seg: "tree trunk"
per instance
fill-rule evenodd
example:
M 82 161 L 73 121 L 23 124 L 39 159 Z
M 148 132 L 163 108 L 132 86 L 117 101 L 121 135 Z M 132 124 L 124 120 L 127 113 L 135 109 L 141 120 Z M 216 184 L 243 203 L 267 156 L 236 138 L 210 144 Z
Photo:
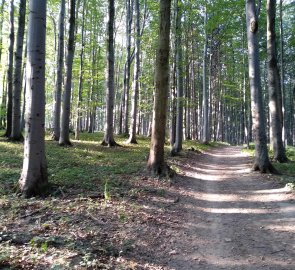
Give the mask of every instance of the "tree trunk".
M 108 33 L 108 37 L 107 60 L 108 58 L 107 66 L 108 64 L 107 71 L 107 79 L 106 108 L 106 112 L 105 133 L 104 138 L 101 144 L 105 146 L 109 146 L 110 147 L 119 145 L 115 141 L 113 135 L 113 119 L 114 111 L 113 113 L 114 107 L 114 62 L 115 58 L 114 53 L 114 31 L 115 11 L 114 0 L 109 0 L 109 5 L 108 9 L 109 19 L 107 29 Z
M 124 119 L 123 131 L 125 135 L 129 134 L 129 99 L 130 85 L 130 81 L 131 59 L 131 32 L 132 28 L 133 6 L 133 1 L 127 0 L 126 1 L 126 43 L 127 53 L 125 66 L 124 73 L 124 90 L 122 99 L 122 113 L 125 114 L 119 117 L 123 119 Z
M 13 93 L 12 119 L 12 129 L 10 139 L 14 141 L 22 141 L 23 137 L 21 133 L 21 100 L 22 78 L 22 62 L 24 34 L 25 28 L 26 4 L 26 0 L 20 0 L 18 28 L 15 58 L 15 64 L 14 73 L 13 80 L 14 78 Z
M 208 144 L 210 139 L 209 136 L 209 107 L 208 98 L 207 79 L 207 71 L 206 73 L 207 65 L 207 60 L 206 62 L 207 56 L 207 49 L 208 39 L 206 27 L 207 25 L 207 11 L 205 7 L 204 21 L 204 25 L 205 37 L 204 43 L 203 62 L 203 100 L 202 104 L 203 110 L 203 137 L 202 139 L 203 143 Z
M 73 62 L 75 47 L 75 6 L 76 0 L 70 0 L 70 19 L 69 36 L 67 52 L 66 67 L 66 79 L 63 99 L 61 119 L 59 145 L 71 145 L 69 134 L 70 113 L 71 105 L 70 107 L 71 100 L 72 78 L 72 70 Z
M 263 173 L 268 172 L 274 172 L 273 168 L 269 160 L 267 146 L 267 140 L 265 124 L 265 117 L 263 105 L 260 72 L 259 47 L 258 46 L 258 16 L 257 14 L 255 0 L 246 0 L 246 19 L 247 29 L 248 51 L 249 72 L 249 76 L 251 96 L 251 101 L 253 124 L 253 128 L 255 144 L 255 159 L 253 167 L 254 170 L 258 170 Z
M 177 112 L 176 117 L 176 127 L 175 142 L 171 150 L 171 154 L 173 155 L 180 152 L 182 150 L 183 132 L 183 112 L 184 108 L 183 107 L 184 103 L 183 98 L 183 68 L 182 45 L 183 47 L 182 40 L 182 27 L 181 23 L 182 19 L 182 4 L 181 0 L 176 1 L 176 10 L 176 37 L 175 41 L 176 57 L 176 72 L 177 94 L 177 103 L 176 108 Z
M 155 96 L 153 113 L 152 134 L 149 158 L 147 164 L 147 168 L 153 175 L 160 176 L 169 174 L 169 169 L 164 159 L 165 130 L 166 126 L 167 105 L 169 88 L 169 53 L 170 31 L 170 18 L 171 0 L 160 0 L 160 11 L 159 34 L 159 41 L 158 45 L 155 72 Z
M 26 197 L 42 194 L 48 183 L 47 169 L 47 165 L 45 153 L 45 132 L 44 128 L 45 116 L 45 47 L 46 25 L 46 0 L 30 0 L 29 7 L 28 37 L 27 58 L 27 84 L 28 86 L 26 100 L 26 126 L 24 148 L 24 157 L 22 173 L 19 182 L 20 187 L 22 194 Z
M 55 90 L 54 116 L 53 127 L 53 136 L 52 136 L 54 140 L 58 141 L 60 136 L 60 125 L 61 103 L 61 97 L 63 82 L 63 77 L 64 55 L 64 31 L 65 9 L 65 0 L 61 0 L 61 5 L 59 17 L 59 26 L 58 46 L 57 67 L 57 72 Z
M 274 160 L 280 162 L 284 162 L 288 161 L 286 156 L 282 138 L 282 129 L 283 125 L 282 120 L 283 120 L 282 113 L 282 95 L 280 85 L 280 80 L 279 71 L 277 63 L 276 41 L 275 28 L 276 6 L 276 0 L 267 0 L 267 42 L 268 64 L 268 83 L 269 99 L 270 119 L 270 123 L 272 138 L 271 137 L 272 146 L 274 153 Z
M 132 105 L 131 116 L 130 133 L 128 141 L 128 143 L 137 143 L 136 137 L 137 119 L 138 109 L 139 87 L 140 65 L 140 12 L 140 7 L 139 0 L 135 0 L 135 13 L 136 19 L 135 24 L 136 30 L 135 51 L 135 58 L 134 71 L 133 86 Z
M 4 135 L 4 136 L 9 138 L 11 136 L 12 126 L 12 105 L 13 85 L 13 53 L 15 37 L 14 30 L 14 1 L 12 0 L 10 2 L 10 33 L 9 37 L 10 41 L 9 48 L 8 53 L 9 51 L 9 59 L 7 75 L 7 81 L 8 85 L 7 94 L 8 99 L 7 102 L 6 125 L 6 131 Z
M 82 20 L 81 37 L 82 49 L 81 47 L 80 58 L 79 77 L 78 97 L 77 104 L 76 126 L 75 131 L 75 139 L 78 140 L 80 139 L 81 119 L 82 115 L 81 112 L 82 94 L 84 71 L 83 72 L 84 58 L 84 51 L 85 41 L 84 39 L 85 35 L 84 31 L 85 25 L 85 0 L 83 3 Z
M 282 129 L 282 138 L 284 145 L 286 141 L 286 121 L 284 120 L 285 118 L 285 87 L 284 82 L 285 77 L 284 62 L 284 40 L 283 21 L 283 0 L 280 0 L 280 60 L 281 82 L 280 84 L 282 96 L 282 114 L 283 112 L 282 119 L 283 126 Z

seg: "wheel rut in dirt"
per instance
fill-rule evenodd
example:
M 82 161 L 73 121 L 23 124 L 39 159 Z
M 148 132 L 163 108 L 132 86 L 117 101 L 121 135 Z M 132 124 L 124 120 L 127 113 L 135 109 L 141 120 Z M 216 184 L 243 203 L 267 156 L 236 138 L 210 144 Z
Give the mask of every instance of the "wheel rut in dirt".
M 218 147 L 204 154 L 192 154 L 183 166 L 184 175 L 178 182 L 179 188 L 182 194 L 179 203 L 174 210 L 185 213 L 182 228 L 174 234 L 170 240 L 173 245 L 168 264 L 168 269 L 244 269 L 248 270 L 267 269 L 279 270 L 284 269 L 295 269 L 295 211 L 294 194 L 285 188 L 280 187 L 272 180 L 272 176 L 251 171 L 251 158 L 241 151 L 240 147 Z

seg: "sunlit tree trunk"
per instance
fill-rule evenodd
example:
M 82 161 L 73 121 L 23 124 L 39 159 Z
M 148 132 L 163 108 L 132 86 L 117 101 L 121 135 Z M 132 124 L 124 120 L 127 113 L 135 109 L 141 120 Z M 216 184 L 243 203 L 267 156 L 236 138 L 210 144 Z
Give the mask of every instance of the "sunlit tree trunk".
M 167 106 L 169 87 L 169 53 L 170 31 L 170 18 L 171 0 L 160 0 L 160 11 L 159 34 L 159 39 L 157 53 L 155 72 L 155 95 L 153 113 L 152 130 L 150 152 L 147 164 L 147 169 L 153 173 L 151 174 L 159 176 L 167 175 L 169 169 L 165 162 L 164 157 L 165 131 L 166 126 Z
M 19 182 L 20 188 L 23 195 L 27 197 L 38 195 L 43 192 L 48 183 L 47 170 L 47 165 L 45 153 L 45 132 L 44 128 L 45 116 L 45 48 L 46 26 L 46 0 L 30 0 L 29 7 L 28 37 L 27 54 L 27 88 L 25 140 L 24 145 L 24 156 L 22 173 Z
M 72 70 L 73 62 L 75 47 L 75 6 L 76 0 L 71 0 L 70 5 L 70 19 L 69 36 L 67 52 L 66 67 L 66 78 L 64 90 L 61 119 L 60 133 L 59 144 L 62 145 L 71 145 L 69 134 L 70 113 L 71 105 L 70 107 L 71 100 L 72 78 Z
M 114 29 L 115 11 L 114 0 L 109 0 L 109 4 L 108 11 L 109 17 L 107 29 L 108 36 L 107 47 L 107 80 L 106 103 L 106 112 L 105 131 L 104 138 L 101 145 L 112 147 L 117 145 L 114 139 L 113 133 L 114 133 L 113 123 L 114 109 L 114 95 L 115 91 L 114 86 L 114 63 L 115 59 L 114 50 Z
M 12 105 L 13 85 L 13 53 L 15 37 L 14 30 L 14 1 L 12 0 L 10 2 L 10 33 L 9 38 L 10 40 L 8 54 L 9 54 L 9 58 L 7 76 L 7 82 L 8 86 L 7 93 L 7 104 L 6 123 L 6 131 L 4 135 L 4 136 L 9 138 L 11 136 L 12 126 Z
M 177 107 L 176 117 L 175 142 L 172 148 L 171 153 L 172 155 L 178 153 L 182 150 L 183 132 L 183 112 L 184 108 L 183 95 L 183 62 L 182 45 L 183 47 L 182 40 L 182 22 L 181 24 L 182 18 L 182 4 L 181 0 L 176 1 L 176 10 L 176 37 L 175 41 L 176 59 L 176 72 L 177 94 L 177 102 L 176 109 Z
M 268 64 L 268 84 L 269 98 L 270 120 L 270 125 L 272 138 L 271 139 L 272 146 L 274 153 L 274 160 L 281 162 L 285 162 L 288 160 L 286 156 L 282 138 L 283 119 L 282 112 L 282 95 L 280 86 L 280 82 L 279 69 L 277 63 L 276 39 L 275 30 L 276 4 L 276 0 L 267 0 L 267 42 Z
M 13 78 L 13 87 L 12 122 L 12 129 L 10 139 L 16 141 L 22 141 L 23 137 L 21 133 L 21 100 L 22 78 L 22 72 L 23 46 L 25 26 L 26 6 L 26 0 L 21 0 L 19 8 L 19 16 L 18 27 L 17 38 L 15 58 L 15 64 Z
M 262 91 L 260 73 L 259 46 L 258 48 L 258 14 L 255 2 L 255 0 L 246 0 L 246 19 L 247 29 L 248 51 L 249 72 L 249 76 L 251 96 L 251 101 L 253 124 L 253 128 L 255 144 L 255 159 L 253 167 L 254 170 L 258 170 L 264 173 L 267 172 L 272 172 L 273 168 L 269 160 L 268 154 L 267 143 L 266 129 L 265 124 L 266 123 L 262 97 Z
M 135 18 L 136 16 L 135 23 L 136 32 L 135 45 L 135 56 L 134 71 L 133 86 L 132 101 L 131 120 L 128 143 L 137 143 L 136 136 L 137 121 L 138 111 L 139 86 L 140 66 L 140 7 L 139 0 L 135 0 Z
M 53 139 L 57 141 L 59 140 L 60 134 L 60 126 L 61 104 L 61 96 L 63 83 L 64 57 L 64 31 L 65 9 L 65 0 L 61 0 L 60 12 L 59 17 L 58 27 L 59 27 L 58 45 L 57 68 L 57 72 L 55 90 L 54 116 L 53 123 Z

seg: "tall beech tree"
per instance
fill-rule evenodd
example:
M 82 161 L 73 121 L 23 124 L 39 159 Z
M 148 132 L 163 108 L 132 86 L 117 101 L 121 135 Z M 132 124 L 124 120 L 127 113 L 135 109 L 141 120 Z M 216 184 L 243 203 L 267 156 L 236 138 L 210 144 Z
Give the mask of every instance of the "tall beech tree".
M 53 130 L 53 134 L 52 136 L 54 140 L 58 141 L 60 136 L 60 128 L 61 106 L 61 98 L 63 82 L 64 60 L 64 31 L 65 9 L 65 0 L 61 0 L 58 27 L 58 41 L 57 64 L 55 92 L 54 96 L 55 100 L 54 107 Z
M 207 59 L 208 41 L 208 37 L 206 28 L 207 26 L 207 9 L 205 6 L 204 17 L 204 40 L 203 61 L 203 99 L 202 103 L 203 115 L 203 133 L 202 140 L 205 144 L 209 143 L 210 138 L 209 127 L 209 99 L 208 101 L 209 96 L 207 84 Z
M 114 85 L 114 63 L 115 59 L 114 50 L 114 31 L 115 9 L 114 0 L 109 0 L 108 12 L 109 16 L 107 28 L 107 78 L 106 101 L 106 114 L 105 131 L 104 138 L 101 144 L 105 146 L 110 146 L 108 147 L 116 146 L 117 144 L 114 139 L 113 114 L 114 116 L 114 96 L 115 92 Z
M 269 172 L 273 172 L 274 170 L 269 160 L 267 145 L 266 126 L 266 122 L 264 110 L 263 106 L 262 91 L 260 73 L 260 61 L 259 57 L 258 36 L 258 21 L 260 9 L 260 3 L 256 6 L 256 0 L 246 0 L 246 19 L 247 29 L 248 51 L 249 79 L 250 85 L 253 126 L 255 146 L 255 158 L 254 162 L 253 169 L 264 173 Z
M 8 98 L 7 103 L 6 124 L 6 131 L 4 135 L 4 136 L 9 138 L 11 136 L 12 124 L 12 107 L 13 87 L 13 59 L 14 61 L 13 52 L 15 40 L 14 25 L 14 0 L 10 0 L 10 13 L 9 19 L 10 17 L 10 30 L 9 41 L 10 39 L 8 54 L 9 54 L 8 58 L 9 60 L 8 64 L 7 77 L 7 96 Z
M 21 131 L 21 100 L 22 78 L 22 66 L 23 52 L 24 34 L 25 30 L 26 12 L 26 0 L 20 0 L 19 12 L 18 27 L 16 47 L 15 58 L 15 63 L 13 77 L 13 89 L 12 112 L 12 129 L 10 139 L 16 141 L 22 141 L 23 137 Z
M 177 108 L 176 116 L 176 120 L 175 141 L 171 151 L 172 155 L 177 153 L 182 150 L 183 133 L 183 113 L 184 107 L 183 88 L 183 72 L 182 45 L 183 47 L 182 40 L 182 22 L 181 24 L 182 16 L 182 4 L 181 0 L 176 0 L 176 37 L 175 41 L 176 59 L 176 77 L 177 93 L 176 110 Z
M 167 105 L 169 89 L 169 54 L 170 32 L 170 22 L 171 4 L 171 0 L 160 0 L 160 17 L 159 21 L 158 44 L 155 71 L 155 91 L 152 126 L 151 143 L 149 157 L 147 164 L 147 168 L 154 176 L 163 176 L 169 174 L 169 168 L 165 162 L 164 155 L 165 134 L 167 113 Z
M 24 153 L 23 167 L 19 183 L 22 194 L 26 197 L 38 195 L 42 193 L 48 184 L 47 165 L 45 153 L 45 131 L 44 127 L 45 117 L 45 51 L 46 29 L 46 0 L 30 0 L 29 5 L 28 39 L 27 44 L 27 86 L 26 101 L 26 119 L 25 130 Z
M 276 37 L 275 31 L 276 11 L 276 0 L 267 0 L 267 38 L 268 70 L 268 82 L 269 100 L 270 118 L 271 138 L 271 142 L 274 154 L 274 160 L 281 162 L 285 162 L 288 160 L 286 156 L 285 149 L 283 144 L 282 135 L 283 122 L 282 103 L 282 96 L 280 84 L 280 79 L 279 70 L 277 62 Z
M 66 79 L 65 83 L 63 99 L 62 108 L 61 121 L 60 132 L 59 145 L 63 146 L 66 145 L 71 145 L 69 135 L 70 115 L 71 103 L 72 81 L 73 63 L 75 48 L 75 20 L 76 0 L 70 0 L 70 19 L 69 34 L 67 51 L 66 68 Z
M 135 2 L 135 53 L 134 73 L 133 80 L 132 105 L 131 113 L 131 117 L 128 143 L 137 143 L 136 136 L 137 122 L 138 110 L 139 88 L 140 65 L 140 40 L 141 36 L 140 23 L 140 5 L 139 0 L 134 0 Z

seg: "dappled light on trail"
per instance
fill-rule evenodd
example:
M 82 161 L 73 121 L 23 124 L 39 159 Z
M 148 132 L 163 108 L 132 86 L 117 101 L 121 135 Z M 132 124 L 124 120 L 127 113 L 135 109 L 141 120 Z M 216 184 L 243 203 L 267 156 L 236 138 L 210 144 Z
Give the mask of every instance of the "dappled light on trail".
M 171 269 L 203 269 L 207 270 L 228 269 L 234 270 L 239 269 L 252 270 L 263 269 L 272 270 L 295 269 L 294 252 L 295 237 L 294 236 L 295 213 L 294 194 L 286 187 L 280 187 L 272 181 L 270 175 L 257 173 L 251 170 L 252 160 L 237 147 L 217 147 L 203 154 L 191 157 L 191 162 L 184 163 L 183 168 L 184 174 L 181 186 L 186 197 L 183 201 L 189 223 L 183 224 L 185 228 L 182 237 L 177 237 L 175 250 L 180 251 L 171 262 Z

